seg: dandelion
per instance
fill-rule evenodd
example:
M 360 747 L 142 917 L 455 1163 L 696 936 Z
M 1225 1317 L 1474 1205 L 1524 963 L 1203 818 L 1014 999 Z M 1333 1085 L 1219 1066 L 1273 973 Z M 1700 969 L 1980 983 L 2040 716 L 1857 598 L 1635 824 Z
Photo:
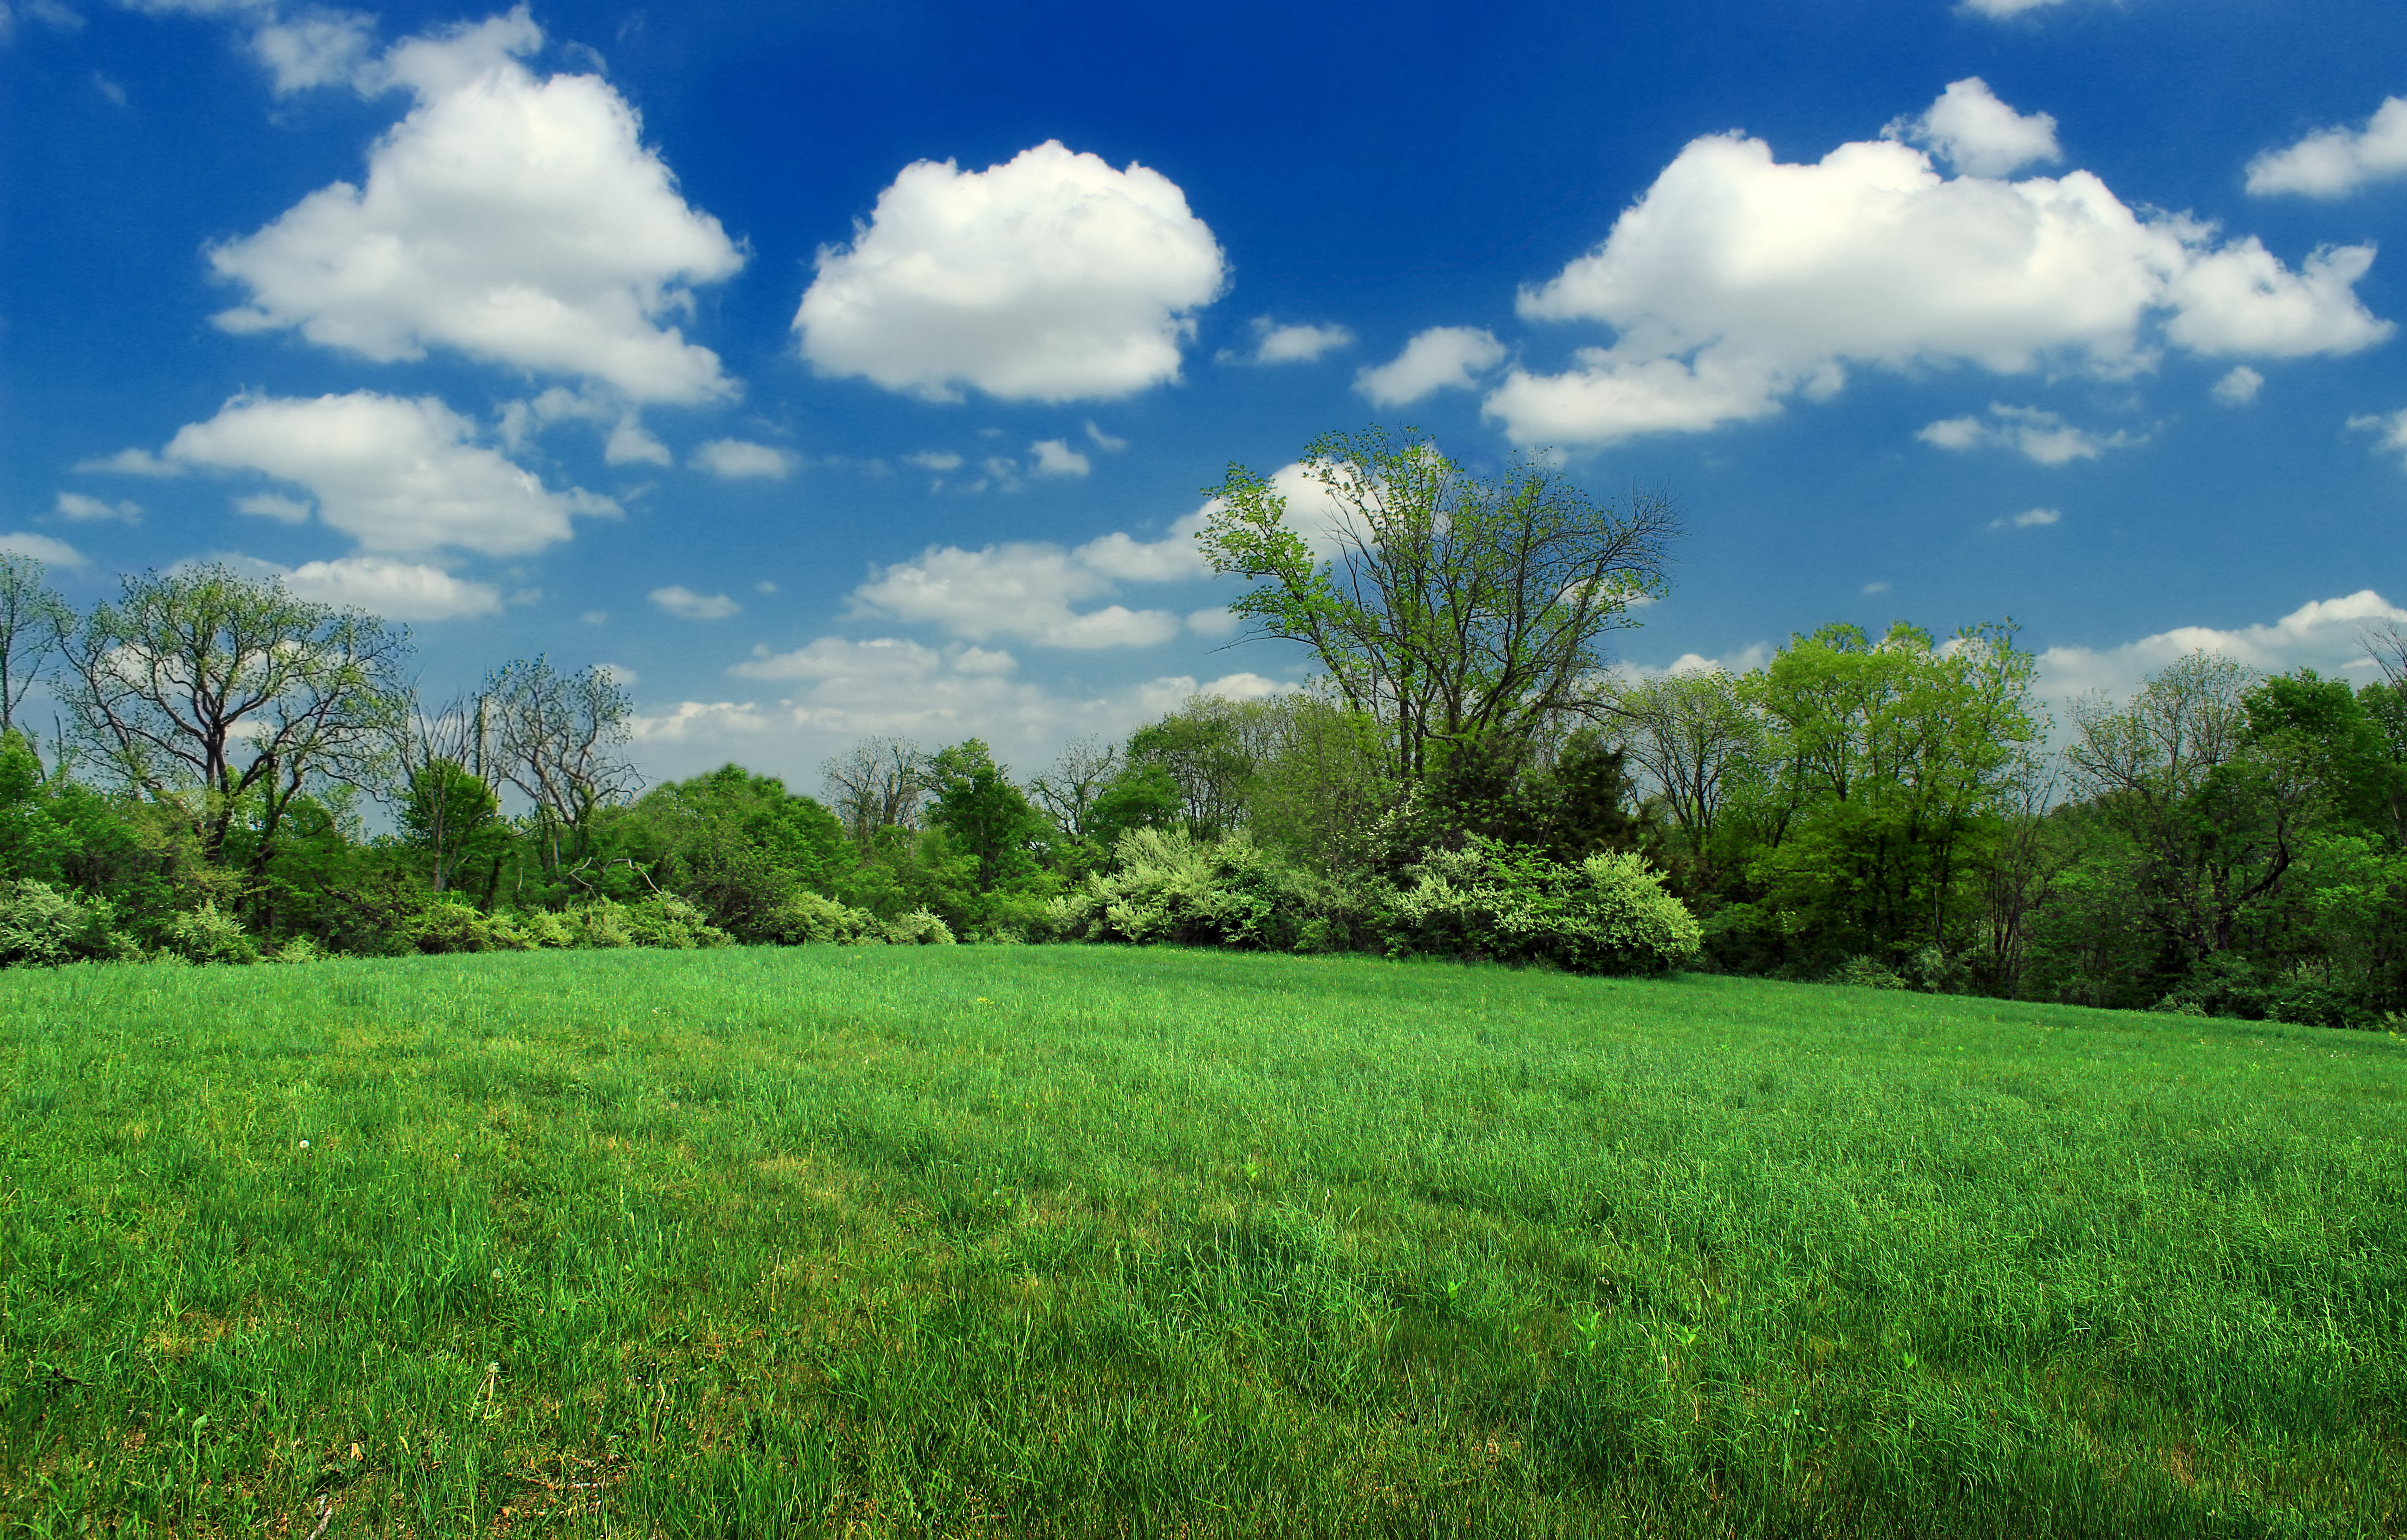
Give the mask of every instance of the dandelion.
M 299 1141 L 298 1148 L 302 1150 L 306 1151 L 311 1148 L 310 1141 L 305 1138 Z

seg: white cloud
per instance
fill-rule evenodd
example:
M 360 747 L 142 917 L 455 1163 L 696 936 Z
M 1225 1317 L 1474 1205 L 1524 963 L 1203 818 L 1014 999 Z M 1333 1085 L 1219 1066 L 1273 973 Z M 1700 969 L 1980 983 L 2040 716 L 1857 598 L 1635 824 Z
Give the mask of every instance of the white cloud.
M 2117 378 L 2151 367 L 2162 342 L 2204 355 L 2345 353 L 2385 339 L 2395 328 L 2368 312 L 2351 288 L 2373 258 L 2370 246 L 2319 250 L 2292 272 L 2251 238 L 2220 245 L 2214 228 L 2180 216 L 2135 213 L 2087 171 L 2012 182 L 1939 174 L 1927 153 L 1896 140 L 1846 143 L 1814 164 L 1778 164 L 1765 143 L 1731 133 L 1692 140 L 1595 250 L 1517 300 L 1531 321 L 1603 322 L 1617 334 L 1611 346 L 1581 349 L 1573 370 L 1549 377 L 1516 367 L 1485 404 L 1516 441 L 1603 445 L 1645 433 L 1702 431 L 1778 412 L 1792 394 L 1821 400 L 1838 392 L 1851 365 L 1900 370 L 1962 364 L 2009 376 L 2043 370 Z
M 85 564 L 86 558 L 67 543 L 49 536 L 26 532 L 0 534 L 0 552 L 31 558 L 51 565 L 74 567 Z
M 315 9 L 296 19 L 272 21 L 256 29 L 249 42 L 253 56 L 270 72 L 273 89 L 278 96 L 352 79 L 365 63 L 373 43 L 376 17 L 363 13 Z
M 1863 585 L 1859 592 L 1863 596 L 1874 596 L 1888 592 L 1892 585 L 1886 580 L 1869 582 Z
M 2059 161 L 2063 157 L 2056 136 L 2057 120 L 2045 113 L 2024 115 L 1998 99 L 1982 78 L 1972 77 L 1951 82 L 1923 117 L 1891 125 L 1891 135 L 1933 148 L 1965 176 L 2001 178 L 2032 163 Z
M 2062 0 L 1963 0 L 1962 9 L 1992 19 L 2000 20 L 2008 19 L 2060 3 Z
M 884 388 L 952 400 L 964 383 L 999 398 L 1051 402 L 1122 396 L 1176 378 L 1192 311 L 1218 297 L 1225 278 L 1224 259 L 1208 227 L 1189 211 L 1181 189 L 1156 171 L 1132 163 L 1124 172 L 1051 140 L 982 172 L 961 172 L 953 162 L 915 162 L 895 177 L 848 246 L 823 248 L 793 322 L 804 356 L 827 375 L 865 377 Z
M 1084 431 L 1097 448 L 1107 452 L 1116 452 L 1128 449 L 1130 441 L 1126 438 L 1114 436 L 1101 428 L 1093 420 L 1090 419 L 1084 423 Z
M 166 460 L 218 470 L 252 470 L 310 491 L 324 522 L 349 535 L 373 552 L 415 553 L 449 546 L 493 555 L 520 555 L 569 537 L 574 514 L 615 516 L 616 503 L 578 488 L 557 493 L 493 449 L 472 443 L 473 424 L 433 397 L 412 400 L 363 392 L 311 400 L 237 396 L 209 421 L 182 427 L 163 452 Z
M 2202 626 L 2179 627 L 2108 649 L 2053 646 L 2038 658 L 2039 688 L 2044 696 L 2061 701 L 2095 689 L 2116 700 L 2127 698 L 2148 676 L 2193 650 L 2219 653 L 2268 673 L 2281 673 L 2310 665 L 2328 675 L 2357 663 L 2365 654 L 2359 637 L 2367 627 L 2386 622 L 2407 622 L 2407 610 L 2393 606 L 2370 588 L 2341 598 L 2307 603 L 2276 621 L 2227 630 Z
M 1987 421 L 1975 415 L 1934 421 L 1917 433 L 1916 439 L 1938 448 L 1959 451 L 1987 447 L 2012 449 L 2039 463 L 2057 467 L 2079 460 L 2096 460 L 2107 449 L 2125 448 L 2144 441 L 2121 431 L 2104 436 L 2068 424 L 2059 415 L 2044 410 L 1992 403 Z
M 973 551 L 952 547 L 931 548 L 915 560 L 884 567 L 851 594 L 852 613 L 935 624 L 950 635 L 978 642 L 1004 636 L 1055 649 L 1090 649 L 1157 645 L 1178 634 L 1179 618 L 1162 609 L 1133 610 L 1117 603 L 1080 612 L 1074 605 L 1110 594 L 1115 586 L 1111 576 L 1086 563 L 1078 553 L 1049 543 L 1013 542 Z
M 2044 527 L 2058 523 L 2062 516 L 2059 509 L 2036 507 L 1991 520 L 1987 528 L 1993 529 Z
M 1085 477 L 1090 473 L 1091 463 L 1087 455 L 1070 449 L 1065 439 L 1035 441 L 1030 448 L 1034 457 L 1033 473 L 1040 476 Z
M 1506 357 L 1506 349 L 1485 329 L 1457 326 L 1430 328 L 1413 336 L 1397 358 L 1385 364 L 1358 371 L 1355 388 L 1376 405 L 1385 406 L 1410 404 L 1441 389 L 1476 390 L 1476 376 L 1495 366 Z
M 793 469 L 791 457 L 780 449 L 755 442 L 729 438 L 708 441 L 696 449 L 691 463 L 720 478 L 784 478 Z
M 78 462 L 72 468 L 78 474 L 106 474 L 129 475 L 153 478 L 172 478 L 185 474 L 185 467 L 173 462 L 164 461 L 143 449 L 128 448 L 107 456 L 88 458 Z
M 237 497 L 234 503 L 238 512 L 256 517 L 263 517 L 290 524 L 305 523 L 314 510 L 314 505 L 308 501 L 273 493 L 263 493 Z
M 683 619 L 705 621 L 727 619 L 740 612 L 741 606 L 725 594 L 701 595 L 680 585 L 673 585 L 653 591 L 648 596 L 657 607 Z
M 731 394 L 716 356 L 662 321 L 691 305 L 686 285 L 724 279 L 745 260 L 716 221 L 684 203 L 666 166 L 642 144 L 636 113 L 598 77 L 560 75 L 540 82 L 512 57 L 538 48 L 542 36 L 522 7 L 503 18 L 398 44 L 365 74 L 365 85 L 406 87 L 418 104 L 371 151 L 364 189 L 341 181 L 313 192 L 263 229 L 209 251 L 218 274 L 250 290 L 249 303 L 219 315 L 218 324 L 238 333 L 296 327 L 309 340 L 384 362 L 415 359 L 435 345 L 504 364 L 603 380 L 633 399 L 691 402 Z
M 2352 431 L 2371 431 L 2379 434 L 2375 449 L 2398 451 L 2407 455 L 2407 408 L 2389 414 L 2366 414 L 2350 417 L 2346 425 Z
M 59 516 L 77 522 L 110 520 L 121 520 L 130 523 L 138 522 L 143 510 L 140 506 L 130 501 L 121 501 L 113 505 L 103 500 L 78 493 L 63 491 L 56 495 L 55 511 Z
M 905 463 L 937 473 L 947 473 L 959 469 L 964 463 L 962 456 L 956 452 L 937 450 L 918 451 L 902 457 Z
M 605 624 L 610 618 L 609 612 L 596 609 L 582 612 L 579 618 L 582 623 L 591 626 L 600 626 Z
M 673 455 L 664 444 L 646 429 L 636 416 L 630 414 L 620 419 L 606 440 L 605 450 L 605 463 L 613 465 L 642 463 L 665 466 L 673 463 Z
M 934 746 L 977 735 L 1005 762 L 1031 772 L 1047 764 L 1072 735 L 1091 733 L 1116 738 L 1202 692 L 1235 699 L 1260 699 L 1293 688 L 1253 673 L 1236 673 L 1205 681 L 1181 674 L 1091 693 L 1069 693 L 1013 677 L 1009 655 L 958 644 L 941 649 L 893 637 L 855 641 L 825 636 L 789 652 L 761 651 L 728 671 L 738 678 L 787 686 L 792 692 L 776 701 L 681 702 L 648 709 L 633 722 L 638 760 L 650 774 L 706 768 L 736 754 L 757 762 L 812 765 L 867 734 L 898 734 Z
M 2264 382 L 2264 377 L 2257 371 L 2246 365 L 2237 365 L 2218 379 L 2210 392 L 2212 398 L 2219 404 L 2236 407 L 2250 405 L 2256 400 Z
M 2246 190 L 2254 194 L 2297 193 L 2324 198 L 2341 197 L 2371 181 L 2407 174 L 2407 97 L 2387 97 L 2361 129 L 2330 128 L 2313 133 L 2286 149 L 2260 153 L 2248 165 Z
M 1189 632 L 1200 636 L 1218 639 L 1232 636 L 1243 623 L 1243 618 L 1225 606 L 1212 606 L 1192 611 L 1187 618 L 1187 627 Z
M 339 606 L 362 608 L 390 620 L 430 621 L 497 614 L 503 609 L 499 592 L 487 585 L 463 580 L 434 566 L 374 556 L 354 556 L 305 563 L 283 574 L 284 587 L 297 597 Z
M 1351 345 L 1355 338 L 1349 329 L 1336 324 L 1276 323 L 1270 316 L 1258 317 L 1250 323 L 1257 344 L 1250 357 L 1242 361 L 1261 364 L 1316 362 L 1326 353 Z M 1240 361 L 1241 355 L 1224 351 L 1220 357 L 1227 362 Z
M 105 74 L 95 72 L 92 78 L 95 89 L 113 105 L 121 107 L 127 105 L 127 95 L 123 85 Z

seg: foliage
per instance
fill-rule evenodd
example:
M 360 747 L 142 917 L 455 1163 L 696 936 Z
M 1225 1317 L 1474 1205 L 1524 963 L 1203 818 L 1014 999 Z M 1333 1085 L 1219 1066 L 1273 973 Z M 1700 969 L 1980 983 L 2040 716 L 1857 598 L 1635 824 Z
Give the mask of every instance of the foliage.
M 1341 884 L 1298 870 L 1239 834 L 1214 840 L 1196 838 L 1181 829 L 1144 828 L 1123 834 L 1114 849 L 1114 870 L 1090 877 L 1082 886 L 1054 901 L 1049 917 L 1052 933 L 1068 939 L 1210 945 L 1311 952 L 1345 948 L 1360 934 L 1363 917 L 1361 903 Z
M 249 965 L 260 962 L 261 952 L 256 941 L 235 918 L 221 911 L 213 901 L 206 901 L 199 908 L 174 918 L 161 930 L 161 948 L 177 958 L 192 963 Z
M 105 899 L 82 899 L 29 877 L 0 885 L 0 965 L 54 965 L 74 961 L 124 959 L 135 954 L 134 944 L 116 931 L 113 908 Z
M 1663 888 L 1663 876 L 1633 852 L 1601 851 L 1565 864 L 1540 851 L 1474 835 L 1460 850 L 1431 849 L 1412 875 L 1417 880 L 1395 895 L 1387 920 L 1390 953 L 1454 954 L 1517 962 L 1540 962 L 1577 973 L 1651 974 L 1679 967 L 1692 960 L 1702 947 L 1701 928 L 1683 905 Z

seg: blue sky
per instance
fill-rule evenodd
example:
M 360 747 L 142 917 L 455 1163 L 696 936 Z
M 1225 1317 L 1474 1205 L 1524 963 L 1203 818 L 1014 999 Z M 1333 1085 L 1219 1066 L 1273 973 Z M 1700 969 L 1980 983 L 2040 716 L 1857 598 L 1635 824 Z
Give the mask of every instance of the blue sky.
M 2019 622 L 2053 692 L 2123 688 L 2192 646 L 2221 647 L 2267 668 L 2348 666 L 2357 630 L 2407 602 L 2407 7 L 2354 0 L 1865 0 L 1802 6 L 604 6 L 344 10 L 270 0 L 8 0 L 0 55 L 0 546 L 42 556 L 71 598 L 102 597 L 122 571 L 224 559 L 409 623 L 438 694 L 516 655 L 620 668 L 640 705 L 638 763 L 659 777 L 734 760 L 815 788 L 819 760 L 863 734 L 984 738 L 1032 773 L 1072 734 L 1123 732 L 1200 688 L 1246 695 L 1305 677 L 1309 660 L 1273 643 L 1239 643 L 1186 536 L 1228 463 L 1275 472 L 1324 430 L 1413 424 L 1477 466 L 1543 447 L 1594 493 L 1669 492 L 1688 522 L 1671 592 L 1618 646 L 1628 667 L 1745 662 L 1824 621 Z

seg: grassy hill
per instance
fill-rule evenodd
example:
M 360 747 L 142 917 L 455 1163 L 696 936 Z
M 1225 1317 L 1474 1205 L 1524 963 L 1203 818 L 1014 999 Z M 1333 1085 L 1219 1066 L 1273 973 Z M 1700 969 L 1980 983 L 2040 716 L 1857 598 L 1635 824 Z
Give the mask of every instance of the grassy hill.
M 1476 968 L 1091 948 L 953 948 L 528 954 L 234 970 L 93 966 L 0 976 L 0 1533 L 360 1534 L 2396 1535 L 2407 1531 L 2407 1046 L 2398 1036 L 1697 977 L 1635 983 Z

